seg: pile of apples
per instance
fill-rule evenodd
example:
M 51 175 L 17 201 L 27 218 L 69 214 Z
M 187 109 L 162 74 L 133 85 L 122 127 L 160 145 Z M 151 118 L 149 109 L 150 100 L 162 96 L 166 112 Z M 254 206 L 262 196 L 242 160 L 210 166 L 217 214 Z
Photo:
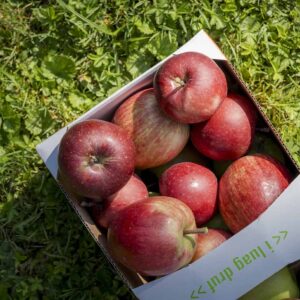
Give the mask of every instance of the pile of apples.
M 226 75 L 215 62 L 203 54 L 192 51 L 170 57 L 158 70 L 153 79 L 153 87 L 142 90 L 129 97 L 116 110 L 111 122 L 93 119 L 80 122 L 69 129 L 61 140 L 58 159 L 60 179 L 64 187 L 81 197 L 90 204 L 92 217 L 99 228 L 107 229 L 107 242 L 111 253 L 116 260 L 130 269 L 145 276 L 162 276 L 173 272 L 198 259 L 255 220 L 280 194 L 290 183 L 292 176 L 284 165 L 284 157 L 279 146 L 266 134 L 256 132 L 258 117 L 256 108 L 249 98 L 228 89 Z

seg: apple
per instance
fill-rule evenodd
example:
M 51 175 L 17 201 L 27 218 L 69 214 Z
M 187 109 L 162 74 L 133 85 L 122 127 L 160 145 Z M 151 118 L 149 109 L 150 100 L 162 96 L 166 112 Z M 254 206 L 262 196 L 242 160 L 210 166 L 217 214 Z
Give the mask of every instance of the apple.
M 137 176 L 133 175 L 129 180 L 119 191 L 104 200 L 102 208 L 96 205 L 92 207 L 92 215 L 94 220 L 97 225 L 102 227 L 107 228 L 112 218 L 117 217 L 120 210 L 135 202 L 144 200 L 148 198 L 148 192 L 147 188 L 143 182 Z
M 278 300 L 294 298 L 299 298 L 299 289 L 294 278 L 292 274 L 287 267 L 285 267 L 258 285 L 246 294 L 239 298 L 239 300 L 267 300 L 265 299 L 272 300 Z
M 227 94 L 227 85 L 226 78 L 223 72 L 215 62 L 204 54 L 193 52 L 186 52 L 181 54 L 175 55 L 168 59 L 158 70 L 154 78 L 154 86 L 160 106 L 166 114 L 178 122 L 187 123 L 196 123 L 204 121 L 210 118 L 215 112 Z
M 154 276 L 160 276 L 168 274 L 177 270 L 188 264 L 191 260 L 195 252 L 197 238 L 197 234 L 189 234 L 190 230 L 195 230 L 196 226 L 193 214 L 189 207 L 181 201 L 174 198 L 161 196 L 156 196 L 145 200 L 134 203 L 121 210 L 117 218 L 114 218 L 111 222 L 108 229 L 108 246 L 112 255 L 116 260 L 130 269 L 143 275 Z
M 66 188 L 81 196 L 97 200 L 102 200 L 113 194 L 123 187 L 133 174 L 135 162 L 135 150 L 133 142 L 125 130 L 118 126 L 109 122 L 95 119 L 90 119 L 76 124 L 67 130 L 61 141 L 59 146 L 58 161 L 59 173 Z
M 163 173 L 159 180 L 159 186 L 161 195 L 177 198 L 190 207 L 194 214 L 197 225 L 201 225 L 206 222 L 212 217 L 216 210 L 217 205 L 216 201 L 218 184 L 216 177 L 210 170 L 203 166 L 194 163 L 186 162 L 179 163 L 172 166 Z
M 243 96 L 231 92 L 225 99 L 215 113 L 207 122 L 200 123 L 192 126 L 191 133 L 191 138 L 192 142 L 198 151 L 208 157 L 214 160 L 234 160 L 240 157 L 246 153 L 252 141 L 255 130 L 255 126 L 257 117 L 256 113 L 256 109 L 249 99 Z
M 198 237 L 196 251 L 192 260 L 192 262 L 193 262 L 199 259 L 217 247 L 231 237 L 231 234 L 223 230 L 219 229 L 213 229 L 209 228 L 207 234 L 199 234 Z
M 140 169 L 152 168 L 166 163 L 171 160 L 179 154 L 187 143 L 189 136 L 189 125 L 181 124 L 171 119 L 164 114 L 159 107 L 153 88 L 150 88 L 139 92 L 130 97 L 122 103 L 115 113 L 113 118 L 113 122 L 125 129 L 132 138 L 136 148 L 136 167 Z
M 245 156 L 233 162 L 225 172 L 220 180 L 219 187 L 219 209 L 223 219 L 232 232 L 236 233 L 253 221 L 272 204 L 281 193 L 289 184 L 292 178 L 287 169 L 274 159 L 269 156 L 258 154 Z
M 210 160 L 197 151 L 194 146 L 190 143 L 188 143 L 182 151 L 173 159 L 165 164 L 152 169 L 151 170 L 158 178 L 161 176 L 164 171 L 173 165 L 177 163 L 186 162 L 191 162 L 196 163 L 202 165 L 208 168 L 210 164 Z

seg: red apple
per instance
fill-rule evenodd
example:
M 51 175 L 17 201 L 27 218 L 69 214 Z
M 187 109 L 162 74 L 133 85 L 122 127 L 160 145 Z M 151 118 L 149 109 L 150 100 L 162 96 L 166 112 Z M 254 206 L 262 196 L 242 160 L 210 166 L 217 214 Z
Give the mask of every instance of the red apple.
M 159 108 L 153 89 L 142 90 L 129 98 L 118 108 L 114 115 L 113 122 L 126 130 L 132 138 L 136 147 L 136 167 L 142 169 L 154 167 L 161 165 L 171 160 L 180 153 L 188 141 L 189 135 L 189 129 L 188 125 L 178 123 L 167 117 Z
M 129 180 L 119 191 L 112 195 L 107 198 L 103 203 L 102 208 L 96 205 L 92 207 L 92 215 L 94 220 L 97 225 L 102 227 L 107 228 L 112 218 L 116 217 L 121 210 L 131 204 L 138 201 L 144 200 L 148 198 L 148 192 L 146 187 L 144 183 L 138 177 L 133 175 Z
M 212 117 L 206 122 L 194 125 L 191 130 L 191 140 L 197 150 L 206 156 L 214 160 L 235 160 L 246 153 L 251 143 L 254 133 L 256 121 L 256 109 L 249 99 L 237 94 L 231 93 L 225 99 Z
M 182 162 L 174 165 L 165 171 L 160 178 L 159 182 L 160 192 L 162 195 L 176 198 L 184 202 L 193 211 L 197 225 L 201 225 L 206 222 L 212 217 L 216 210 L 216 202 L 218 183 L 215 175 L 207 168 L 197 164 L 188 162 Z
M 121 263 L 130 269 L 143 275 L 156 276 L 160 276 L 168 274 L 175 271 L 188 264 L 191 260 L 194 254 L 196 245 L 197 234 L 186 234 L 185 230 L 195 229 L 195 220 L 192 211 L 182 202 L 174 198 L 160 196 L 156 196 L 143 201 L 137 202 L 132 204 L 120 211 L 117 218 L 113 219 L 108 228 L 108 246 L 114 258 Z
M 196 261 L 198 259 L 202 257 L 217 247 L 231 237 L 231 234 L 223 230 L 219 229 L 208 229 L 208 233 L 206 234 L 199 234 L 198 237 L 196 251 L 192 260 L 192 261 Z
M 59 172 L 64 185 L 70 190 L 78 195 L 97 200 L 103 200 L 123 187 L 130 178 L 134 171 L 135 155 L 135 149 L 132 141 L 124 129 L 114 124 L 100 120 L 91 119 L 78 123 L 70 128 L 65 134 L 60 142 L 58 158 Z
M 260 214 L 266 210 L 289 184 L 291 180 L 291 176 L 286 168 L 272 158 L 268 156 L 257 154 L 242 157 L 231 164 L 225 172 L 220 181 L 219 188 L 219 206 L 220 212 L 226 224 L 232 232 L 236 233 L 256 219 Z
M 215 112 L 227 94 L 227 84 L 225 76 L 223 72 L 213 60 L 203 54 L 195 52 L 186 52 L 174 56 L 169 59 L 160 67 L 155 76 L 154 81 L 154 87 L 161 107 L 165 113 L 177 121 L 184 123 L 196 123 L 204 121 L 210 118 Z

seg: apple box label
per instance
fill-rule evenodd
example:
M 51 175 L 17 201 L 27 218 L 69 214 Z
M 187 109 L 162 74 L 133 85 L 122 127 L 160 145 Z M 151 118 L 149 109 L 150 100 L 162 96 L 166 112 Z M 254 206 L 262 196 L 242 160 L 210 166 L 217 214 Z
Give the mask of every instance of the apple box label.
M 267 257 L 267 255 L 271 255 L 275 251 L 271 244 L 269 241 L 265 241 L 261 246 L 258 246 L 252 249 L 247 253 L 240 255 L 242 256 L 237 256 L 232 259 L 232 265 L 227 267 L 223 270 L 213 276 L 206 282 L 207 288 L 205 286 L 201 285 L 198 290 L 198 295 L 200 289 L 202 294 L 207 294 L 206 290 L 211 293 L 215 293 L 222 283 L 226 281 L 230 281 L 231 282 L 237 273 L 245 268 L 249 265 L 256 262 L 257 260 L 262 259 Z M 273 239 L 277 241 L 273 241 L 276 245 L 287 237 L 288 231 L 282 230 L 277 234 L 272 236 L 272 240 Z M 196 299 L 195 295 L 197 290 L 193 290 L 191 294 L 191 299 Z
M 233 274 L 234 274 L 231 268 L 229 267 L 226 268 L 218 274 L 215 275 L 207 281 L 207 284 L 211 292 L 211 293 L 215 293 L 216 290 L 219 285 L 226 280 L 232 281 Z
M 298 237 L 300 202 L 298 198 L 300 187 L 300 174 L 266 211 L 254 222 L 233 236 L 210 253 L 186 267 L 174 273 L 134 289 L 134 291 L 139 299 L 145 300 L 158 298 L 166 300 L 196 299 L 214 300 L 225 299 L 237 299 L 286 265 L 300 259 L 300 241 Z

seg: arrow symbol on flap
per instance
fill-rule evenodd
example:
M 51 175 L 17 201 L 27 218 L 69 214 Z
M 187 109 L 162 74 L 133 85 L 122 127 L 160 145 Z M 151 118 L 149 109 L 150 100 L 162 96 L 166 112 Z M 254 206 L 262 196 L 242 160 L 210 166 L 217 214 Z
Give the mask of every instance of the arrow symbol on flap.
M 206 294 L 206 291 L 202 289 L 202 285 L 201 285 L 196 293 L 195 289 L 194 291 L 193 289 L 191 296 L 190 297 L 190 299 L 199 299 L 201 296 L 201 294 Z M 200 296 L 200 297 L 198 296 L 199 294 Z
M 281 241 L 282 238 L 282 240 L 286 239 L 288 232 L 289 231 L 279 231 L 280 235 L 275 235 L 271 237 L 276 240 L 276 245 L 280 243 L 279 242 Z
M 286 231 L 280 231 L 281 234 L 283 234 L 283 239 L 285 239 L 287 237 L 288 231 L 284 230 Z

